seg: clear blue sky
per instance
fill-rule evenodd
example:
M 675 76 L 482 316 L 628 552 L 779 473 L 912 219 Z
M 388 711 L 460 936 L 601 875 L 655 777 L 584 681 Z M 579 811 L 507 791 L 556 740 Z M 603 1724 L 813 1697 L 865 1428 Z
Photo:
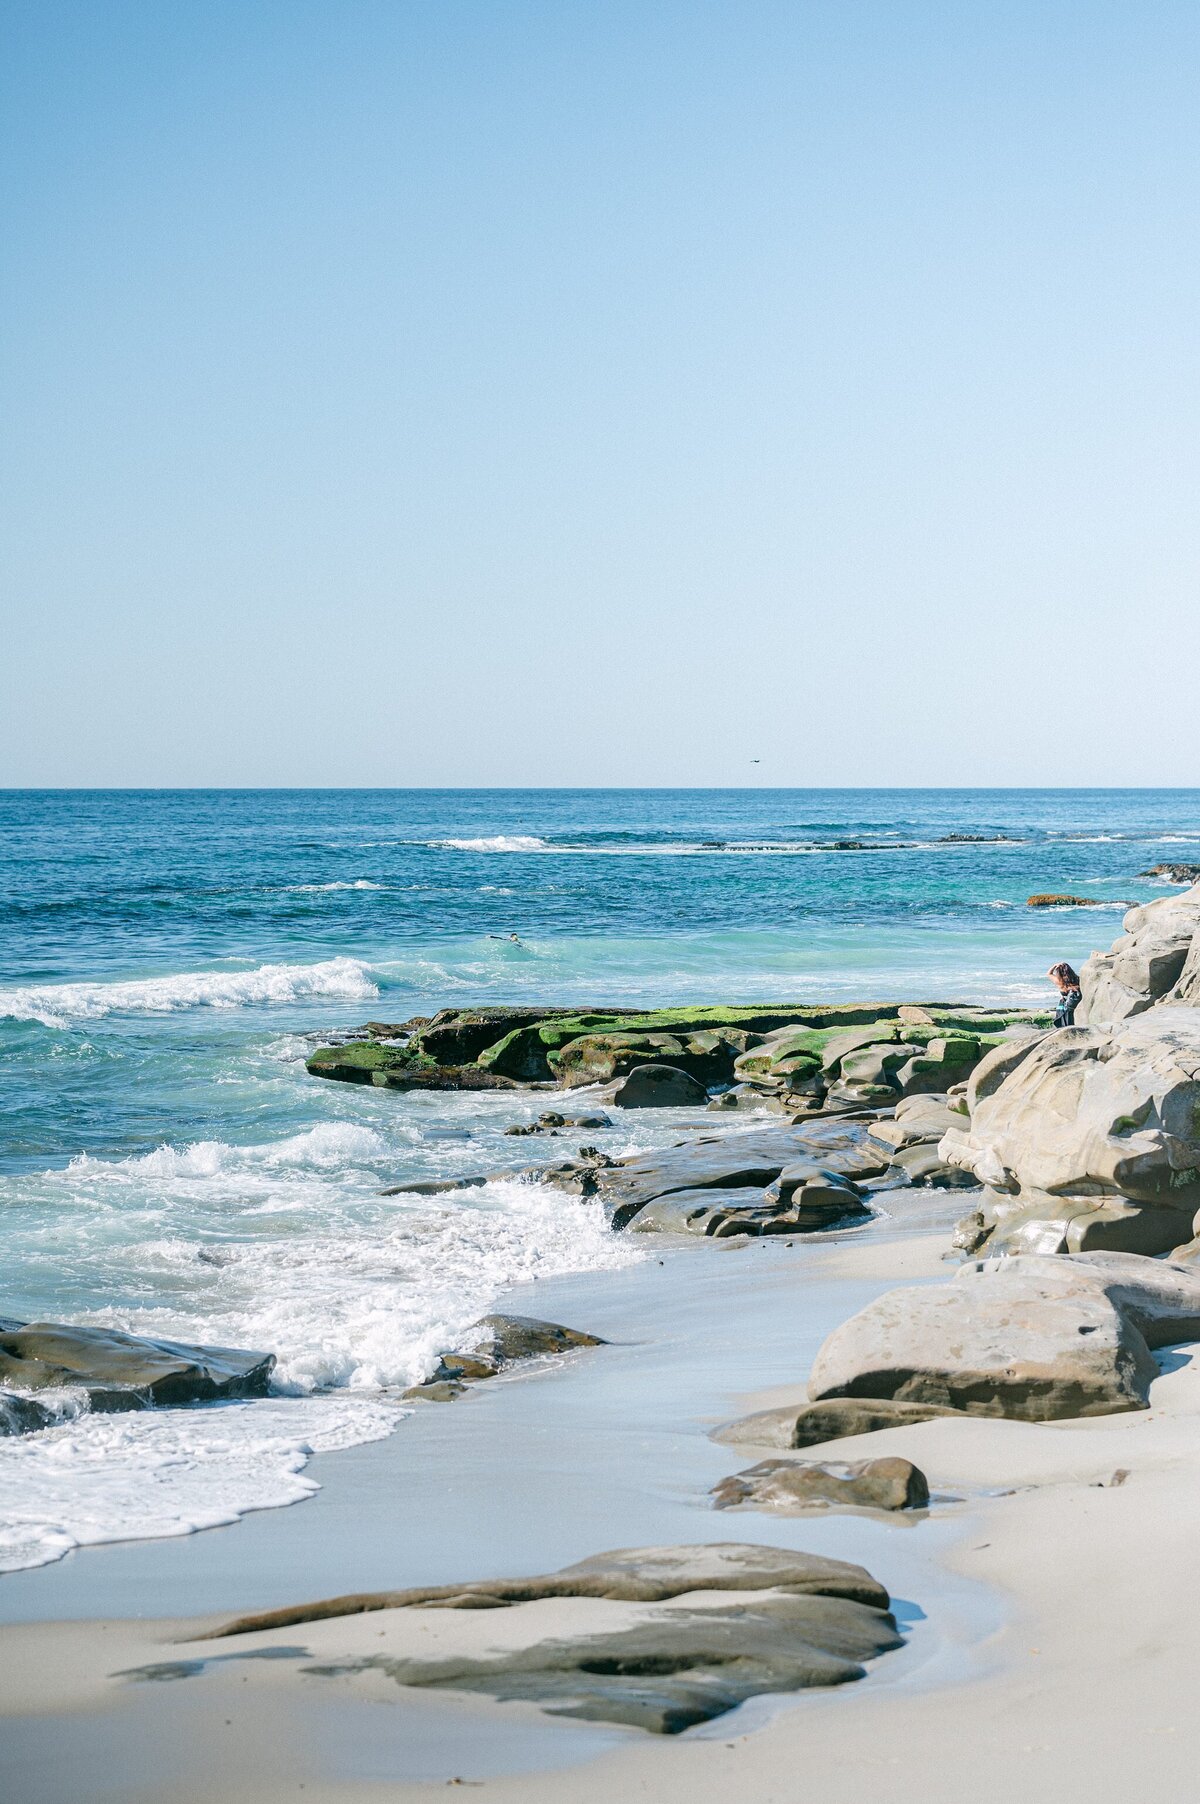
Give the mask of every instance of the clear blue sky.
M 0 6 L 2 581 L 0 784 L 1193 784 L 1200 642 L 1200 9 L 1193 1 L 629 0 L 5 0 Z

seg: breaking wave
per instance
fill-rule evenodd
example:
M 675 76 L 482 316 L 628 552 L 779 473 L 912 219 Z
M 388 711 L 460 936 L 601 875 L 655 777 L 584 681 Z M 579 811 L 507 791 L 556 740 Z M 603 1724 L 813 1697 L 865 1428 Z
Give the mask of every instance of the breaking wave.
M 0 989 L 0 1018 L 35 1021 L 52 1028 L 78 1021 L 96 1020 L 115 1013 L 168 1013 L 196 1007 L 231 1008 L 248 1005 L 288 1003 L 311 996 L 366 1000 L 375 998 L 379 992 L 364 963 L 346 956 L 311 964 L 264 964 L 253 970 L 201 972 L 101 983 L 84 982 Z

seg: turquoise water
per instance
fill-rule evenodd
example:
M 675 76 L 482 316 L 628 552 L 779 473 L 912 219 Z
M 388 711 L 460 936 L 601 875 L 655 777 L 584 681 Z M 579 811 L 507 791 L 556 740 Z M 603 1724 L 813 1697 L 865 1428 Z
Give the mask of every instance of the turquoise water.
M 1122 904 L 1166 892 L 1139 873 L 1160 860 L 1200 859 L 1200 792 L 475 791 L 0 793 L 0 1222 L 5 1260 L 0 1315 L 76 1320 L 268 1348 L 279 1354 L 278 1396 L 267 1403 L 132 1418 L 88 1418 L 64 1395 L 62 1426 L 0 1447 L 0 1564 L 28 1565 L 114 1534 L 177 1533 L 306 1494 L 306 1453 L 388 1432 L 399 1415 L 395 1395 L 509 1283 L 638 1258 L 589 1208 L 534 1185 L 499 1182 L 452 1201 L 378 1196 L 384 1182 L 456 1171 L 508 1169 L 562 1152 L 562 1142 L 511 1141 L 502 1130 L 545 1104 L 507 1097 L 402 1097 L 308 1079 L 302 1063 L 311 1038 L 337 1027 L 485 999 L 560 1002 L 882 998 L 1041 1001 L 1050 962 L 1081 959 L 1118 932 Z M 632 1117 L 605 1138 L 609 1151 L 635 1150 L 676 1134 L 680 1118 Z M 1024 899 L 1045 890 L 1079 893 L 1105 905 L 1040 915 Z

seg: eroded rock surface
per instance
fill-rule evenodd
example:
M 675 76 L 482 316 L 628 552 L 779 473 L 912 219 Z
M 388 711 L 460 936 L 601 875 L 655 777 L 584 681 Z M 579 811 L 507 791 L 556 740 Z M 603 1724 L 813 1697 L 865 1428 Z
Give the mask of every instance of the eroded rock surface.
M 1187 1239 L 1200 1202 L 1200 1007 L 1178 1004 L 1123 1019 L 1109 1027 L 1072 1027 L 1000 1048 L 979 1066 L 969 1085 L 970 1122 L 948 1131 L 940 1144 L 941 1156 L 985 1187 L 979 1213 L 964 1225 L 958 1242 L 966 1251 L 1073 1252 L 1100 1248 L 1154 1254 L 1168 1251 Z
M 797 1449 L 895 1427 L 921 1423 L 942 1416 L 962 1415 L 967 1412 L 931 1403 L 841 1396 L 803 1405 L 764 1410 L 732 1421 L 715 1430 L 711 1438 L 724 1444 Z
M 537 1702 L 551 1713 L 632 1724 L 656 1733 L 673 1733 L 721 1714 L 754 1695 L 843 1683 L 864 1676 L 864 1662 L 900 1644 L 885 1589 L 859 1566 L 786 1550 L 734 1542 L 709 1545 L 618 1550 L 547 1575 L 350 1596 L 239 1619 L 216 1631 L 216 1637 L 238 1636 L 374 1610 L 518 1608 L 552 1598 L 591 1600 L 575 1619 L 579 1628 L 548 1636 L 538 1628 L 544 1617 L 529 1615 L 529 1641 L 432 1658 L 388 1651 L 331 1660 L 304 1669 L 315 1676 L 337 1677 L 368 1670 L 383 1671 L 403 1686 L 434 1687 Z M 648 1607 L 612 1614 L 613 1602 Z
M 814 1363 L 809 1384 L 810 1398 L 869 1397 L 938 1405 L 977 1415 L 1052 1420 L 1145 1408 L 1149 1385 L 1159 1371 L 1150 1348 L 1200 1334 L 1200 1280 L 1188 1269 L 1130 1255 L 1074 1257 L 1016 1257 L 972 1263 L 945 1286 L 893 1289 L 829 1335 Z
M 1129 910 L 1123 920 L 1124 931 L 1107 952 L 1094 952 L 1081 969 L 1082 1000 L 1075 1017 L 1078 1025 L 1107 1025 L 1138 1015 L 1165 1001 L 1200 1003 L 1200 883 L 1181 894 L 1170 895 Z
M 802 1513 L 814 1510 L 858 1508 L 892 1511 L 925 1507 L 929 1501 L 928 1485 L 923 1473 L 907 1459 L 895 1455 L 852 1462 L 769 1459 L 720 1481 L 711 1491 L 715 1509 L 745 1508 L 770 1510 L 782 1513 Z

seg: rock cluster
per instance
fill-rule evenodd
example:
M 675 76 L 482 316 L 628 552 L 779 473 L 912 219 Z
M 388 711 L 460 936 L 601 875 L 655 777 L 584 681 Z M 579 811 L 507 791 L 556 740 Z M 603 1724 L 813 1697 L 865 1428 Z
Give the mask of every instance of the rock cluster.
M 795 1107 L 845 1108 L 940 1090 L 966 1075 L 999 1034 L 1037 1017 L 952 1006 L 862 1005 L 664 1009 L 638 1015 L 629 1011 L 577 1012 L 518 1009 L 450 1010 L 402 1024 L 370 1023 L 355 1037 L 316 1049 L 306 1063 L 311 1075 L 402 1090 L 617 1085 L 613 1100 L 620 1108 L 702 1103 L 709 1091 L 735 1083 L 749 1087 L 759 1096 L 784 1096 Z
M 429 1379 L 404 1391 L 405 1399 L 446 1402 L 461 1394 L 470 1383 L 496 1376 L 501 1370 L 514 1363 L 535 1358 L 561 1356 L 577 1350 L 606 1344 L 600 1337 L 535 1318 L 516 1315 L 490 1314 L 474 1324 L 467 1337 L 471 1344 L 467 1351 L 444 1351 Z

